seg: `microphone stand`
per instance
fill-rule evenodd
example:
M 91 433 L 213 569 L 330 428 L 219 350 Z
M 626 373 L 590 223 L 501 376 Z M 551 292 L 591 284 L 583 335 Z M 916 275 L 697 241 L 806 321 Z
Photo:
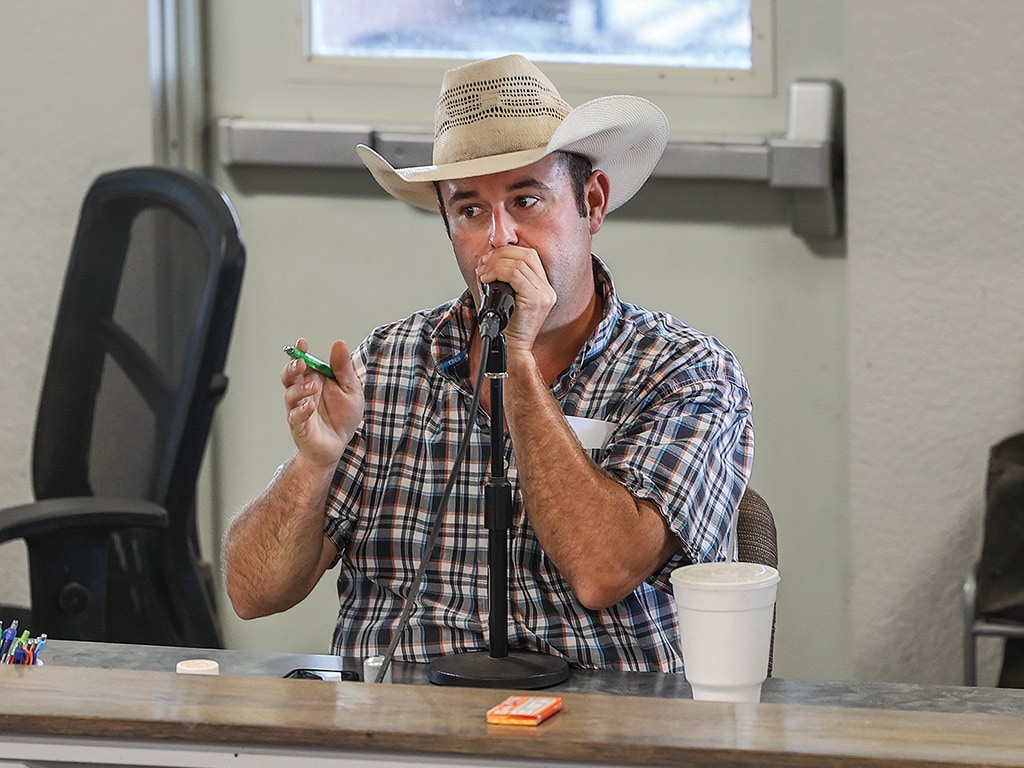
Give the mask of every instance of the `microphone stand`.
M 512 503 L 511 486 L 505 472 L 504 451 L 503 379 L 507 377 L 505 337 L 499 332 L 491 343 L 486 363 L 486 375 L 490 383 L 491 448 L 491 474 L 485 485 L 485 524 L 488 530 L 488 580 L 490 651 L 458 653 L 432 660 L 427 676 L 433 684 L 489 688 L 538 689 L 558 684 L 568 678 L 568 665 L 563 659 L 531 651 L 509 651 L 507 632 L 508 596 L 507 592 L 509 535 L 512 527 Z

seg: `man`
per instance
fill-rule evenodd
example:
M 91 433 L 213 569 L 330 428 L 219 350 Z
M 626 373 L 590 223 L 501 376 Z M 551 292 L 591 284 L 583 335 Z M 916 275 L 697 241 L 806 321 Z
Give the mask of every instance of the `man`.
M 648 178 L 668 141 L 667 119 L 650 101 L 628 96 L 605 97 L 571 109 L 544 75 L 522 56 L 509 56 L 459 67 L 445 74 L 436 117 L 433 165 L 397 170 L 366 146 L 359 155 L 386 192 L 413 205 L 441 213 L 468 290 L 455 301 L 375 330 L 351 356 L 343 341 L 333 343 L 329 358 L 338 380 L 325 378 L 295 359 L 282 372 L 288 420 L 297 451 L 278 471 L 268 488 L 233 520 L 225 539 L 226 586 L 236 612 L 245 619 L 285 610 L 304 598 L 327 569 L 338 565 L 339 612 L 331 652 L 358 658 L 383 653 L 393 636 L 435 516 L 444 522 L 395 658 L 414 661 L 487 648 L 487 533 L 482 520 L 491 428 L 486 387 L 479 413 L 469 413 L 482 346 L 475 321 L 484 283 L 505 282 L 515 291 L 515 308 L 504 330 L 508 367 L 503 396 L 508 445 L 505 461 L 513 492 L 508 609 L 508 647 L 559 655 L 575 666 L 668 671 L 682 670 L 667 575 L 680 564 L 726 558 L 730 525 L 749 474 L 753 448 L 750 403 L 742 373 L 728 349 L 676 320 L 620 301 L 607 269 L 590 248 L 608 212 L 626 202 Z M 612 431 L 596 463 L 581 447 L 566 417 L 601 420 Z M 473 431 L 468 455 L 446 509 L 436 509 L 465 431 Z

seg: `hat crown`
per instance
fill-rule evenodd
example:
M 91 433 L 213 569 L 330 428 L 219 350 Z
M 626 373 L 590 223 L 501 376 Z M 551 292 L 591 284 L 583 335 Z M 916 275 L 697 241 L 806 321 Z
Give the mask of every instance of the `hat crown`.
M 435 116 L 435 136 L 432 163 L 436 166 L 489 156 L 545 147 L 558 127 L 572 110 L 548 78 L 527 59 L 519 55 L 512 55 L 470 64 L 450 70 L 445 74 Z

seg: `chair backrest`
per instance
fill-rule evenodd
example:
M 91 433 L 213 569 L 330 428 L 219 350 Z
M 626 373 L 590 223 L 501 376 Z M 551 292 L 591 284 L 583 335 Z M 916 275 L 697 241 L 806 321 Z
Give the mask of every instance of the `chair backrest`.
M 761 495 L 753 489 L 748 487 L 741 498 L 738 510 L 737 529 L 738 559 L 742 561 L 778 567 L 777 533 L 773 516 L 767 503 Z
M 132 529 L 114 533 L 108 600 L 108 640 L 190 645 L 220 645 L 208 587 L 203 587 L 195 520 L 196 483 L 216 405 L 227 386 L 223 371 L 240 290 L 245 254 L 235 213 L 227 198 L 204 177 L 177 168 L 139 167 L 103 174 L 93 183 L 83 203 L 60 302 L 39 407 L 33 451 L 33 481 L 36 499 L 96 496 L 143 498 L 167 509 L 168 530 Z M 36 623 L 45 628 L 44 606 L 32 606 Z
M 737 534 L 738 556 L 739 561 L 778 567 L 777 531 L 772 513 L 767 503 L 759 493 L 748 487 L 741 498 L 737 513 Z M 772 675 L 775 626 L 775 619 L 773 615 L 772 642 L 769 652 L 768 667 L 768 676 Z

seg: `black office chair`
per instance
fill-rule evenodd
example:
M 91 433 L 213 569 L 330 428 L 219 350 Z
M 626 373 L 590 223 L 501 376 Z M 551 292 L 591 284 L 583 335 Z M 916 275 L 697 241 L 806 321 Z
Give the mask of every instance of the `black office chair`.
M 58 310 L 39 406 L 32 455 L 33 503 L 0 510 L 0 541 L 23 538 L 28 550 L 31 605 L 30 614 L 0 608 L 0 619 L 19 618 L 23 629 L 64 639 L 212 647 L 222 646 L 209 569 L 200 556 L 195 517 L 196 485 L 214 411 L 228 384 L 223 373 L 246 257 L 234 211 L 228 199 L 205 178 L 178 168 L 139 167 L 103 174 L 93 183 L 83 203 Z
M 737 540 L 739 561 L 778 567 L 777 532 L 772 512 L 764 498 L 753 489 L 748 487 L 741 498 L 737 513 Z M 767 675 L 772 676 L 776 610 L 773 615 L 771 643 L 769 651 Z

